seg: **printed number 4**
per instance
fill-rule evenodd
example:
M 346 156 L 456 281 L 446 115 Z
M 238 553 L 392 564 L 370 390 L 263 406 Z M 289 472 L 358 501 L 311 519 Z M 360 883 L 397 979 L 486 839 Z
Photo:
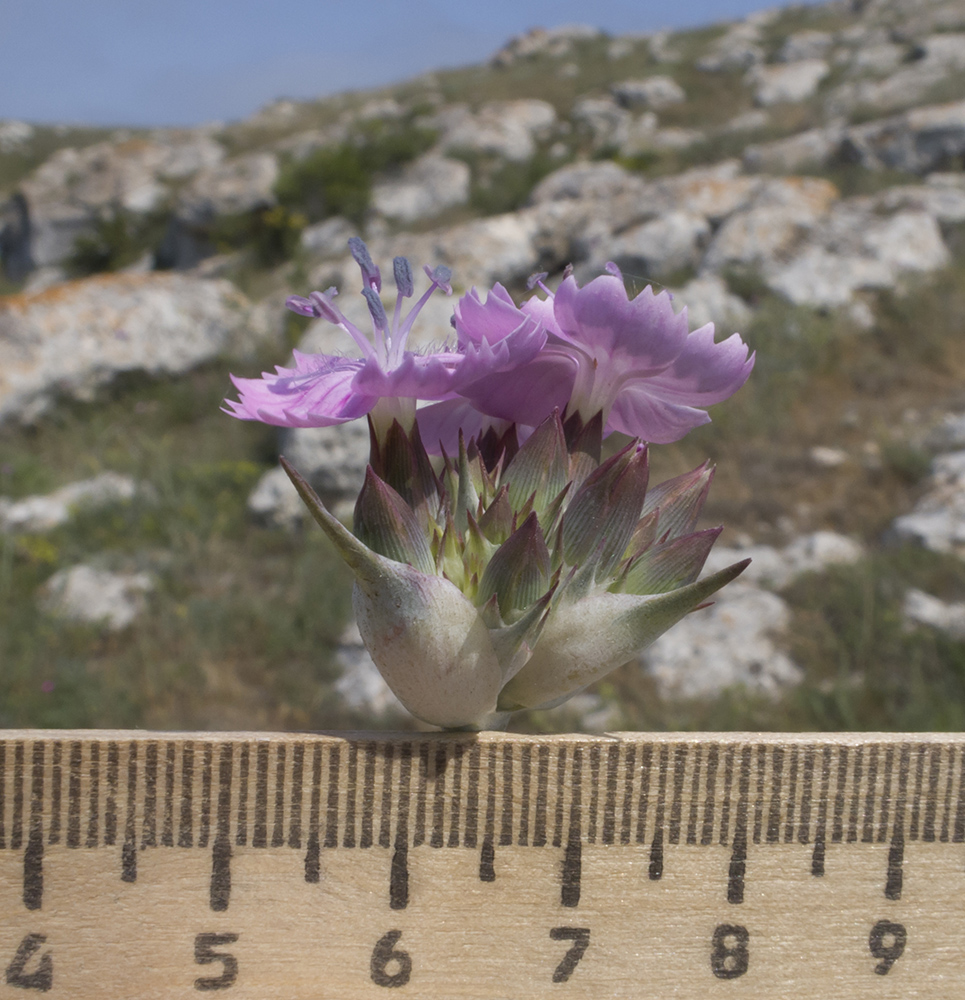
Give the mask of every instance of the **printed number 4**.
M 239 935 L 231 933 L 222 934 L 210 933 L 196 935 L 194 951 L 195 963 L 203 965 L 221 961 L 223 968 L 222 976 L 215 977 L 195 979 L 194 988 L 200 991 L 208 991 L 228 988 L 236 981 L 238 972 L 238 962 L 234 955 L 224 952 L 215 952 L 214 947 L 238 942 Z
M 28 934 L 21 942 L 14 957 L 5 972 L 5 981 L 9 985 L 25 989 L 30 989 L 46 992 L 52 988 L 53 966 L 51 953 L 47 951 L 40 958 L 35 971 L 27 973 L 25 970 L 29 962 L 47 940 L 46 935 L 40 934 Z

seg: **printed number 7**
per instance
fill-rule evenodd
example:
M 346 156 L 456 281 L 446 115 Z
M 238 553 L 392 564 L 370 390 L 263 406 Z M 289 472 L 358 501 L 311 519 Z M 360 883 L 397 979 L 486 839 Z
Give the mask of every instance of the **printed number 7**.
M 549 935 L 554 940 L 573 940 L 573 944 L 568 950 L 554 972 L 551 980 L 555 983 L 566 982 L 576 967 L 588 947 L 590 935 L 590 928 L 557 927 L 550 930 Z

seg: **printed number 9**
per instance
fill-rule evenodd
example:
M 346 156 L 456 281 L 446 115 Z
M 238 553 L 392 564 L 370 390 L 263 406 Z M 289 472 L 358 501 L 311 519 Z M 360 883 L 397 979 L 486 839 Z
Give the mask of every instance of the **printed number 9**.
M 903 952 L 907 941 L 907 933 L 904 925 L 881 920 L 873 927 L 869 939 L 869 947 L 873 957 L 881 960 L 875 967 L 874 971 L 878 975 L 886 975 Z

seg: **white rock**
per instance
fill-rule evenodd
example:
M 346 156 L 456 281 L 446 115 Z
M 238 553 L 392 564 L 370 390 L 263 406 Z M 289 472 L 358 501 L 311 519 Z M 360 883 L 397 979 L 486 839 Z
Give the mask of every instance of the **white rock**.
M 945 633 L 957 640 L 965 640 L 965 603 L 947 603 L 918 589 L 910 589 L 906 592 L 902 607 L 902 612 L 908 626 L 926 625 Z
M 879 260 L 896 271 L 928 272 L 943 268 L 950 263 L 951 257 L 935 219 L 925 212 L 906 211 L 897 213 L 890 218 L 868 228 L 863 239 L 865 247 Z
M 843 135 L 842 127 L 834 125 L 811 129 L 781 140 L 748 146 L 743 153 L 743 165 L 749 170 L 797 172 L 803 167 L 821 167 L 831 160 L 839 149 Z
M 0 152 L 9 153 L 17 151 L 23 147 L 34 135 L 34 127 L 26 122 L 14 119 L 0 120 Z
M 826 446 L 818 446 L 811 447 L 808 453 L 809 458 L 814 465 L 820 468 L 830 469 L 839 467 L 847 462 L 849 458 L 848 453 L 842 449 Z
M 833 43 L 834 39 L 830 33 L 812 30 L 803 30 L 787 37 L 777 56 L 778 61 L 788 63 L 809 59 L 820 58 L 825 56 Z
M 408 222 L 431 217 L 450 207 L 463 204 L 469 199 L 471 175 L 469 166 L 461 161 L 430 154 L 409 164 L 398 178 L 379 182 L 372 189 L 372 207 L 381 214 L 401 221 Z
M 628 141 L 633 117 L 630 111 L 621 107 L 611 98 L 581 98 L 575 102 L 571 114 L 574 122 L 592 135 L 593 149 L 620 148 Z
M 49 494 L 31 496 L 15 501 L 0 496 L 0 531 L 37 533 L 51 530 L 68 521 L 77 508 L 97 508 L 132 499 L 138 493 L 138 485 L 132 478 L 112 472 L 105 472 L 93 478 L 69 484 Z
M 626 80 L 611 86 L 611 92 L 621 106 L 632 109 L 643 108 L 658 109 L 665 106 L 686 101 L 686 95 L 683 89 L 672 77 L 664 75 L 656 75 L 642 79 Z
M 608 257 L 627 273 L 649 277 L 663 277 L 697 262 L 702 247 L 710 233 L 710 226 L 704 217 L 683 211 L 672 212 L 625 231 L 612 242 Z
M 148 573 L 114 573 L 85 564 L 79 564 L 55 573 L 41 591 L 41 606 L 48 614 L 74 621 L 93 624 L 99 623 L 111 631 L 119 631 L 129 626 L 146 608 L 145 595 L 154 589 L 154 582 Z
M 778 646 L 779 637 L 790 621 L 790 612 L 786 603 L 775 595 L 738 582 L 731 584 L 715 596 L 715 604 L 687 616 L 644 652 L 641 661 L 665 698 L 705 698 L 717 696 L 726 689 L 740 685 L 754 692 L 775 698 L 801 681 L 803 673 Z
M 336 661 L 342 669 L 342 675 L 333 687 L 349 708 L 375 718 L 403 716 L 408 714 L 382 677 L 377 667 L 362 642 L 357 625 L 353 622 L 341 637 L 336 653 Z
M 750 81 L 755 90 L 754 96 L 757 103 L 765 107 L 781 103 L 803 101 L 815 93 L 821 80 L 831 72 L 828 64 L 820 59 L 806 59 L 797 61 L 773 65 L 757 66 L 751 71 Z
M 849 305 L 856 290 L 865 289 L 888 288 L 893 280 L 893 270 L 881 261 L 833 253 L 814 246 L 807 248 L 786 266 L 771 270 L 766 279 L 768 286 L 794 304 L 822 308 L 835 308 Z
M 858 561 L 864 554 L 863 548 L 852 539 L 831 531 L 818 531 L 800 536 L 782 548 L 764 545 L 752 545 L 736 548 L 718 546 L 712 549 L 704 568 L 705 575 L 716 572 L 742 559 L 750 557 L 752 561 L 738 580 L 746 584 L 780 590 L 786 587 L 806 572 L 817 572 L 832 565 L 847 565 Z
M 442 150 L 464 149 L 497 155 L 513 161 L 523 161 L 532 157 L 536 150 L 536 140 L 548 135 L 556 120 L 556 112 L 552 105 L 542 100 L 525 99 L 516 101 L 494 102 L 484 105 L 476 114 L 467 117 L 446 131 L 440 140 Z
M 300 239 L 302 247 L 309 252 L 322 257 L 338 256 L 345 253 L 348 239 L 358 234 L 358 227 L 341 216 L 336 216 L 305 228 L 302 232 Z
M 122 372 L 141 371 L 154 375 L 182 373 L 230 348 L 248 345 L 250 334 L 245 328 L 248 301 L 226 280 L 203 280 L 180 274 L 156 273 L 145 275 L 105 275 L 60 285 L 37 294 L 12 296 L 0 300 L 0 421 L 11 419 L 32 420 L 49 407 L 59 395 L 90 400 L 97 389 Z
M 910 513 L 899 517 L 893 522 L 892 530 L 897 538 L 921 545 L 933 551 L 965 556 L 965 451 L 958 451 L 938 456 L 934 461 L 926 491 Z
M 705 217 L 714 223 L 718 223 L 738 209 L 746 205 L 762 187 L 762 179 L 741 174 L 739 160 L 726 160 L 711 166 L 695 168 L 654 182 L 645 196 L 655 213 L 664 213 L 684 208 L 688 211 Z
M 190 222 L 205 222 L 216 216 L 235 214 L 273 205 L 275 201 L 273 190 L 279 171 L 277 157 L 268 153 L 254 153 L 232 159 L 199 173 L 179 195 L 178 216 Z
M 751 319 L 751 310 L 742 299 L 729 291 L 725 282 L 718 275 L 706 274 L 695 278 L 683 287 L 673 292 L 676 306 L 683 306 L 687 309 L 689 326 L 694 329 L 712 322 L 719 329 L 731 330 L 744 328 Z
M 547 175 L 533 190 L 529 200 L 531 204 L 568 199 L 602 199 L 611 198 L 634 189 L 641 191 L 643 186 L 641 179 L 632 175 L 613 161 L 605 160 L 593 162 L 580 162 L 563 167 Z

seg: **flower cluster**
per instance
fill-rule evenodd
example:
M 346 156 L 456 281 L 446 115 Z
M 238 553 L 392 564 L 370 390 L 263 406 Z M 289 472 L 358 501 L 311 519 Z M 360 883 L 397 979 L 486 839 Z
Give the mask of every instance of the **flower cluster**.
M 454 307 L 455 343 L 425 354 L 407 349 L 407 337 L 420 308 L 437 288 L 451 294 L 447 269 L 426 270 L 431 286 L 403 319 L 403 300 L 415 294 L 411 267 L 403 257 L 393 261 L 397 298 L 391 322 L 380 297 L 381 275 L 361 240 L 349 245 L 360 268 L 374 335 L 371 341 L 335 307 L 334 289 L 288 300 L 290 309 L 335 323 L 357 342 L 362 358 L 295 353 L 295 367 L 254 379 L 233 379 L 241 399 L 227 404 L 233 416 L 287 426 L 325 426 L 368 415 L 372 432 L 370 461 L 350 531 L 331 515 L 298 472 L 281 460 L 303 499 L 355 575 L 354 604 L 362 639 L 395 695 L 419 719 L 446 728 L 500 724 L 512 711 L 557 705 L 633 656 L 744 569 L 742 562 L 702 580 L 698 578 L 719 529 L 694 530 L 714 472 L 707 466 L 648 489 L 648 443 L 672 442 L 709 419 L 705 407 L 731 396 L 747 379 L 754 361 L 738 334 L 716 344 L 712 324 L 690 332 L 685 311 L 674 313 L 669 294 L 646 290 L 630 300 L 616 267 L 582 287 L 568 274 L 553 295 L 538 276 L 540 291 L 519 307 L 498 283 L 484 298 L 474 287 Z M 612 431 L 631 436 L 630 443 L 603 461 L 603 441 Z

